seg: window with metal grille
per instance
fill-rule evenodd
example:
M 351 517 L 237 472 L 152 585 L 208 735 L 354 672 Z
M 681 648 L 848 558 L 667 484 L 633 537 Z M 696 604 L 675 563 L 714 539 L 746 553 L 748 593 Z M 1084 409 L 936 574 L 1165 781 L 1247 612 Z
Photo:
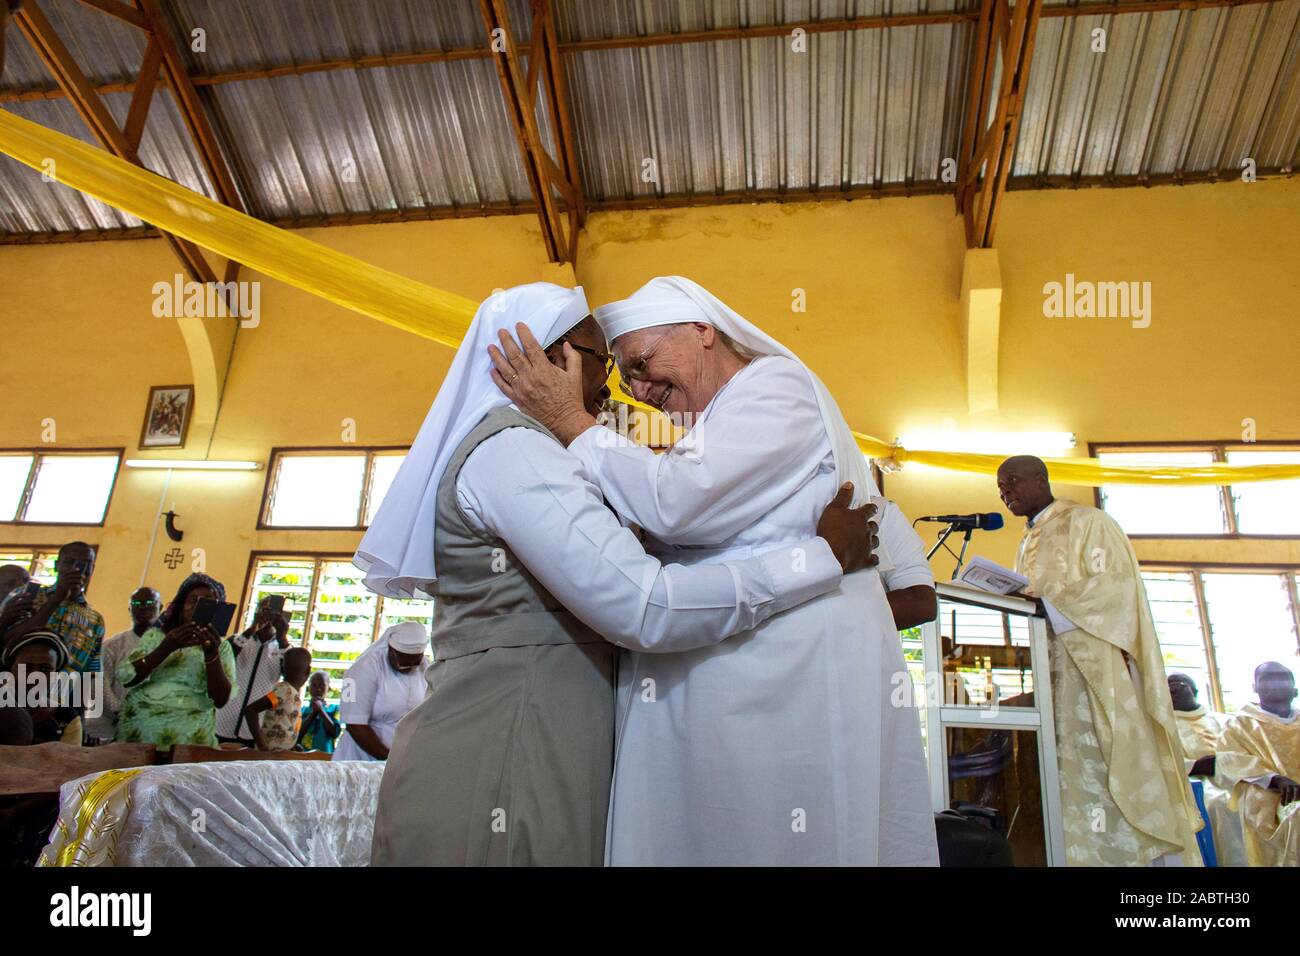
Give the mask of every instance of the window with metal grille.
M 1233 485 L 1101 485 L 1097 492 L 1097 504 L 1116 520 L 1130 537 L 1300 537 L 1300 480 L 1282 481 L 1246 482 Z M 1216 442 L 1191 444 L 1160 443 L 1146 446 L 1093 443 L 1091 452 L 1105 464 L 1132 465 L 1203 465 L 1222 462 L 1237 465 L 1300 464 L 1300 443 L 1244 443 Z
M 1209 709 L 1231 713 L 1254 700 L 1253 669 L 1265 661 L 1278 661 L 1300 675 L 1300 602 L 1297 598 L 1298 571 L 1294 568 L 1254 569 L 1159 565 L 1143 567 L 1142 573 L 1167 673 L 1183 672 L 1197 682 L 1200 702 Z
M 330 700 L 337 702 L 341 677 L 354 660 L 390 625 L 413 619 L 432 628 L 433 602 L 382 597 L 364 588 L 361 572 L 351 563 L 349 554 L 285 555 L 254 554 L 251 563 L 242 616 L 243 628 L 251 625 L 258 604 L 264 596 L 279 594 L 285 598 L 285 610 L 290 620 L 289 643 L 306 647 L 313 653 L 313 670 L 325 670 L 331 677 Z

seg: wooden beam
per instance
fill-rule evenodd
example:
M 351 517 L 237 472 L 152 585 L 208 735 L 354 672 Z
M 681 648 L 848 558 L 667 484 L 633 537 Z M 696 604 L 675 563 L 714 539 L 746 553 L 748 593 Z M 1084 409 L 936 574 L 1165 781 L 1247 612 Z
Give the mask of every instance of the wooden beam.
M 751 190 L 690 195 L 643 196 L 627 199 L 585 200 L 588 212 L 664 210 L 668 209 L 747 204 L 787 204 L 837 202 L 953 195 L 953 185 L 937 181 L 817 190 Z M 437 207 L 275 218 L 269 224 L 286 229 L 303 229 L 537 214 L 533 203 L 493 203 L 480 206 Z M 1010 177 L 1007 182 L 1007 192 L 1094 189 L 1117 189 L 1186 186 L 1239 181 L 1239 176 L 1211 170 L 1202 172 L 1121 176 L 1036 176 Z M 161 233 L 153 226 L 23 233 L 0 233 L 0 245 L 35 245 L 159 238 Z M 1300 170 L 1281 167 L 1260 169 L 1257 174 L 1258 181 L 1292 179 L 1300 176 Z
M 963 138 L 963 149 L 971 148 L 971 153 L 963 153 L 959 171 L 958 208 L 963 217 L 968 248 L 991 248 L 1015 150 L 1038 24 L 1043 8 L 1042 0 L 1018 0 L 1013 11 L 1008 9 L 1006 0 L 993 0 L 988 30 L 978 34 L 976 42 L 984 44 L 984 50 L 974 59 L 975 69 L 969 74 L 967 103 L 978 111 L 972 128 L 980 131 L 979 137 Z M 1001 76 L 992 123 L 985 130 L 983 121 L 993 92 L 990 88 L 993 66 L 1001 56 Z M 971 117 L 967 115 L 966 130 L 972 129 Z
M 557 97 L 563 95 L 562 71 L 555 69 L 559 56 L 552 53 L 554 29 L 546 27 L 552 16 L 549 0 L 532 0 L 532 42 L 527 69 L 522 65 L 518 44 L 510 25 L 506 0 L 478 0 L 491 50 L 500 38 L 502 49 L 493 52 L 507 112 L 513 125 L 524 169 L 536 204 L 549 260 L 558 263 L 574 263 L 579 229 L 584 210 L 580 182 L 575 178 L 576 163 L 570 158 L 573 152 L 572 132 Z M 559 163 L 548 153 L 537 120 L 538 81 L 561 153 Z
M 992 70 L 991 43 L 993 0 L 981 0 L 979 18 L 971 37 L 965 103 L 965 113 L 959 150 L 956 186 L 957 214 L 965 214 L 967 195 L 979 172 L 980 163 L 976 161 L 983 118 L 987 113 L 988 91 L 988 78 Z
M 0 0 L 0 78 L 3 77 L 5 58 L 5 36 L 10 17 L 11 7 L 16 5 L 17 0 Z
M 801 21 L 779 24 L 717 28 L 673 33 L 628 35 L 560 42 L 557 47 L 559 54 L 578 54 L 600 50 L 627 49 L 788 36 L 796 27 L 808 33 L 828 33 L 975 22 L 980 16 L 977 8 L 962 11 L 888 15 Z M 443 50 L 424 49 L 398 53 L 324 59 L 300 63 L 191 75 L 191 81 L 197 87 L 338 70 L 360 70 L 491 58 L 491 51 L 481 46 Z M 1119 3 L 1101 1 L 1043 8 L 1042 18 L 1061 18 L 1205 10 L 1284 2 L 1288 0 L 1129 0 Z M 18 90 L 0 90 L 0 102 L 62 98 L 65 94 L 60 88 L 56 87 Z M 95 90 L 101 94 L 132 92 L 135 82 L 112 82 L 98 85 Z
M 42 60 L 71 99 L 78 112 L 104 147 L 118 157 L 139 165 L 138 155 L 113 117 L 34 0 L 26 0 L 13 18 Z M 163 234 L 192 279 L 201 282 L 216 282 L 215 275 L 197 246 L 170 234 Z
M 116 155 L 136 163 L 136 158 L 115 120 L 85 75 L 75 63 L 70 53 L 34 0 L 28 0 L 14 13 L 14 20 L 27 38 L 32 47 L 98 140 Z
M 160 47 L 163 71 L 179 108 L 219 197 L 224 204 L 246 213 L 247 208 L 236 186 L 222 147 L 209 122 L 204 107 L 192 82 L 181 54 L 174 42 L 168 25 L 156 0 L 136 0 L 137 6 L 150 25 L 150 36 Z
M 141 30 L 148 31 L 148 23 L 138 11 L 120 0 L 80 0 L 81 3 L 121 20 Z
M 149 109 L 152 102 L 162 61 L 161 48 L 154 37 L 150 36 L 142 61 L 136 86 L 130 105 L 128 115 L 123 131 L 126 139 L 133 151 L 138 151 Z

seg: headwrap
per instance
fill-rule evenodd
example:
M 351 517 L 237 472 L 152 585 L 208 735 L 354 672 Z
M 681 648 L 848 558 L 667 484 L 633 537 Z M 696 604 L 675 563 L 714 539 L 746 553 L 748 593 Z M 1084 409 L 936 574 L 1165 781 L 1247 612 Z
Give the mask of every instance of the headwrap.
M 626 333 L 656 326 L 697 322 L 710 325 L 740 345 L 762 355 L 780 355 L 797 362 L 803 369 L 812 384 L 834 456 L 837 486 L 849 480 L 854 484 L 853 507 L 860 507 L 879 493 L 872 480 L 865 459 L 835 401 L 821 380 L 795 354 L 734 311 L 710 292 L 691 280 L 677 276 L 653 278 L 628 298 L 596 308 L 595 316 L 610 344 Z
M 430 639 L 429 633 L 425 625 L 417 621 L 406 621 L 391 626 L 385 630 L 379 640 L 387 638 L 388 644 L 400 653 L 414 654 L 423 652 L 428 646 Z
M 378 673 L 385 675 L 393 670 L 386 661 L 387 651 L 391 647 L 401 653 L 411 654 L 423 652 L 429 643 L 429 634 L 425 626 L 413 620 L 390 626 L 383 631 L 378 638 L 365 648 L 351 664 L 348 673 L 361 673 L 364 668 L 376 668 Z
M 523 321 L 545 348 L 552 345 L 590 313 L 582 288 L 568 289 L 550 283 L 540 282 L 511 288 L 492 295 L 480 305 L 415 440 L 353 558 L 370 590 L 388 597 L 432 599 L 436 593 L 435 540 L 436 495 L 445 467 L 463 440 L 491 410 L 511 403 L 491 379 L 492 363 L 487 351 L 488 344 L 498 344 L 498 332 L 503 329 L 514 335 L 515 325 Z
M 181 623 L 180 618 L 189 593 L 200 586 L 212 589 L 216 601 L 221 602 L 225 601 L 225 588 L 218 580 L 206 574 L 195 572 L 186 577 L 178 588 L 176 594 L 161 615 L 157 626 L 165 633 L 173 629 Z
M 23 647 L 33 643 L 42 643 L 53 647 L 57 656 L 55 671 L 62 671 L 68 661 L 68 651 L 62 640 L 55 632 L 44 629 L 37 629 L 21 636 L 4 648 L 3 659 L 0 663 L 5 667 L 11 667 L 18 653 Z

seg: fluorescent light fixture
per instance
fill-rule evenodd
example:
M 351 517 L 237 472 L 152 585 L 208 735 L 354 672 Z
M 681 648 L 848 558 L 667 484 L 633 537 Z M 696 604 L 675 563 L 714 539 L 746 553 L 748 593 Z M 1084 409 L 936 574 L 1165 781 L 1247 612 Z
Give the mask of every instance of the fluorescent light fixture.
M 247 471 L 262 469 L 262 463 L 254 461 L 182 459 L 127 459 L 124 464 L 130 468 L 173 470 Z
M 910 432 L 897 439 L 897 443 L 909 451 L 933 451 L 1015 455 L 1022 454 L 1053 456 L 1066 452 L 1076 446 L 1075 434 L 1064 432 L 994 432 L 964 431 L 957 429 Z

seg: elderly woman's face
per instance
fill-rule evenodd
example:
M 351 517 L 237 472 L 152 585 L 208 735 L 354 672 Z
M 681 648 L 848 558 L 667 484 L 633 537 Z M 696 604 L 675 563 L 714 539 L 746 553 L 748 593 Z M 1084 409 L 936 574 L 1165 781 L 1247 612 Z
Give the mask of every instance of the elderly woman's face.
M 619 337 L 612 346 L 623 379 L 637 400 L 668 413 L 701 412 L 713 398 L 721 383 L 711 383 L 706 367 L 707 351 L 717 340 L 712 326 L 696 323 L 654 327 L 627 333 Z

